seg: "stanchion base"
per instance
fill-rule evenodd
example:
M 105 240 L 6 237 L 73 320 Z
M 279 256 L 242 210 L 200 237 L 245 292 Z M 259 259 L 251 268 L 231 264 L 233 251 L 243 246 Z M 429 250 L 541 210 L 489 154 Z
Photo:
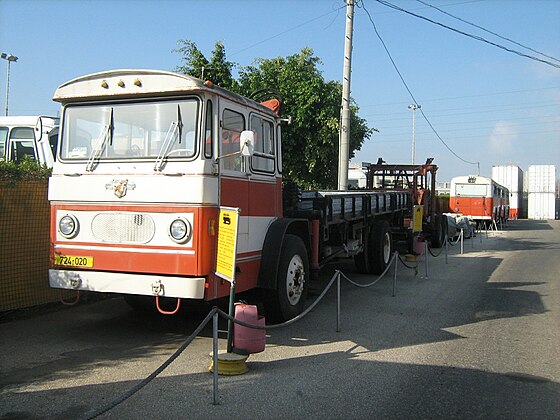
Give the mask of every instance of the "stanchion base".
M 228 353 L 222 350 L 218 352 L 218 374 L 221 375 L 233 376 L 234 375 L 240 375 L 248 372 L 248 368 L 246 364 L 246 360 L 248 359 L 249 355 L 242 355 L 234 353 Z M 214 372 L 214 362 L 212 353 L 210 353 L 211 360 L 211 364 L 209 368 L 209 372 Z

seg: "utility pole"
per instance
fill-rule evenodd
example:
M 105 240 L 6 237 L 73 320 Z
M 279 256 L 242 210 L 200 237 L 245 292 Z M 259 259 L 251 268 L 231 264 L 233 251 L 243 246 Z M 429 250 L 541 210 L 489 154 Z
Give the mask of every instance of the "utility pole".
M 346 0 L 346 21 L 345 42 L 344 55 L 343 78 L 342 106 L 341 113 L 341 122 L 339 134 L 339 154 L 338 177 L 338 190 L 347 190 L 348 186 L 349 147 L 350 131 L 350 93 L 351 71 L 352 45 L 354 9 L 354 0 Z

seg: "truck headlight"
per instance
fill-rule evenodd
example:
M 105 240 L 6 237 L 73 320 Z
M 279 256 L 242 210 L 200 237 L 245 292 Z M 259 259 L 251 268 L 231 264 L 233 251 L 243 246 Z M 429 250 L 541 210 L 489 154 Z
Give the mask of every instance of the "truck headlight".
M 189 221 L 185 219 L 181 218 L 177 218 L 170 224 L 169 233 L 170 237 L 177 243 L 183 243 L 187 242 L 190 238 L 192 231 L 192 229 Z
M 64 215 L 59 221 L 58 225 L 58 229 L 62 236 L 68 239 L 75 237 L 78 233 L 79 229 L 79 225 L 78 221 L 74 216 L 70 215 Z

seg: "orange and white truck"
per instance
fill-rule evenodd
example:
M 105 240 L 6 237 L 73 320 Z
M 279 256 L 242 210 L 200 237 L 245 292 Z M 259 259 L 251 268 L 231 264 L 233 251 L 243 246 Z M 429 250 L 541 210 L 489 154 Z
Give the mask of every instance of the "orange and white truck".
M 377 273 L 385 269 L 392 255 L 394 244 L 393 235 L 406 234 L 410 227 L 414 194 L 412 190 L 300 191 L 292 183 L 282 183 L 281 126 L 284 120 L 279 113 L 279 101 L 275 99 L 260 103 L 190 76 L 163 71 L 143 70 L 115 70 L 83 76 L 63 84 L 55 91 L 54 100 L 62 104 L 59 146 L 49 185 L 49 199 L 51 203 L 51 254 L 50 285 L 54 288 L 124 294 L 127 301 L 134 302 L 135 297 L 212 300 L 228 296 L 231 284 L 216 274 L 216 262 L 219 210 L 224 207 L 239 209 L 235 270 L 236 293 L 261 288 L 267 317 L 289 319 L 303 311 L 311 273 L 337 257 L 354 258 L 359 271 Z

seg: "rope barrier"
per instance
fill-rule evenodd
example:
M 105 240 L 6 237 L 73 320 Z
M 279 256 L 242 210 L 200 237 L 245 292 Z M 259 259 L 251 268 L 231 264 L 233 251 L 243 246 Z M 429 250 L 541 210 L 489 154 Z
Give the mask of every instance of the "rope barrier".
M 428 245 L 428 250 L 431 255 L 435 258 L 439 257 L 444 250 L 448 240 L 447 237 L 447 235 L 446 234 L 441 248 L 440 249 L 439 253 L 435 254 L 432 252 L 432 248 Z
M 399 261 L 407 268 L 415 270 L 419 267 L 419 264 L 417 260 L 417 264 L 415 266 L 411 266 L 407 265 L 405 261 L 404 261 L 400 255 L 398 255 Z
M 115 400 L 90 414 L 86 414 L 85 419 L 90 420 L 96 418 L 120 404 L 132 396 L 154 379 L 178 357 L 198 335 L 210 320 L 214 314 L 219 309 L 213 308 L 195 330 L 175 352 L 171 357 L 166 360 L 163 364 L 145 379 Z
M 83 417 L 88 420 L 94 419 L 110 410 L 130 398 L 154 379 L 174 361 L 191 343 L 214 316 L 216 314 L 236 324 L 253 329 L 266 330 L 270 330 L 282 328 L 290 325 L 300 320 L 313 310 L 324 297 L 336 280 L 340 280 L 341 277 L 354 286 L 362 288 L 370 287 L 378 283 L 386 275 L 394 261 L 398 258 L 405 267 L 417 270 L 418 264 L 414 267 L 410 267 L 405 263 L 396 251 L 381 275 L 371 283 L 365 284 L 361 284 L 352 280 L 339 270 L 336 270 L 330 280 L 316 300 L 299 315 L 283 323 L 279 324 L 261 326 L 248 323 L 236 319 L 220 309 L 215 307 L 210 311 L 199 325 L 180 347 L 161 365 L 150 375 L 118 398 L 107 404 L 103 407 Z M 337 321 L 337 331 L 339 331 L 338 326 L 338 318 Z M 395 265 L 395 277 L 396 275 L 396 269 L 397 265 Z M 215 383 L 214 388 L 217 388 Z
M 355 282 L 349 278 L 343 273 L 337 270 L 344 279 L 351 284 L 357 287 L 364 288 L 366 288 L 374 285 L 382 279 L 386 274 L 389 270 L 391 266 L 398 254 L 396 251 L 393 255 L 393 256 L 389 262 L 388 261 L 387 266 L 385 269 L 382 274 L 380 274 L 378 278 L 372 282 L 367 284 L 360 284 Z

